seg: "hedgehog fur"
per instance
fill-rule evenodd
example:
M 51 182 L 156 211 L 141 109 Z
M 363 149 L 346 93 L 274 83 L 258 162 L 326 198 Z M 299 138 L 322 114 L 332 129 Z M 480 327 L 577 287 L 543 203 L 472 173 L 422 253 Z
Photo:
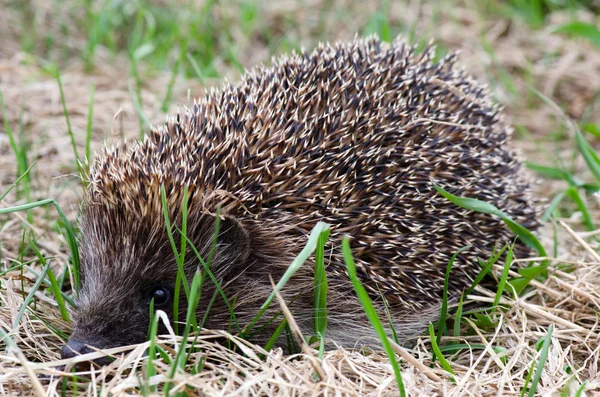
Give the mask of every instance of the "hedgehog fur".
M 187 236 L 203 257 L 209 256 L 217 208 L 222 208 L 222 227 L 211 268 L 236 312 L 237 324 L 231 324 L 230 312 L 221 296 L 216 298 L 204 327 L 238 331 L 251 320 L 272 290 L 269 276 L 277 281 L 306 242 L 307 235 L 319 220 L 332 225 L 326 255 L 329 285 L 327 338 L 346 347 L 372 342 L 374 336 L 347 276 L 340 246 L 342 237 L 349 235 L 359 277 L 384 317 L 384 298 L 400 340 L 404 341 L 422 332 L 438 315 L 447 263 L 456 250 L 471 245 L 455 259 L 449 283 L 450 298 L 455 298 L 481 270 L 476 258 L 487 259 L 495 247 L 513 241 L 513 235 L 498 218 L 459 208 L 434 191 L 434 183 L 454 194 L 491 202 L 529 230 L 537 227 L 536 215 L 519 160 L 505 145 L 510 132 L 487 91 L 456 65 L 453 53 L 436 62 L 432 46 L 419 53 L 399 39 L 390 45 L 372 38 L 321 46 L 312 51 L 274 59 L 270 66 L 261 66 L 247 72 L 239 82 L 214 90 L 187 109 L 151 131 L 143 142 L 107 149 L 92 165 L 80 223 L 80 239 L 82 282 L 78 295 L 75 328 L 68 345 L 80 354 L 92 347 L 103 348 L 145 341 L 149 322 L 149 300 L 157 293 L 168 302 L 161 308 L 173 319 L 171 302 L 178 268 L 165 224 L 161 194 L 164 185 L 169 216 L 179 228 L 185 187 L 189 190 Z M 313 328 L 313 269 L 307 263 L 281 291 L 301 329 L 309 335 Z M 200 262 L 188 248 L 184 269 L 190 281 Z M 206 282 L 198 310 L 202 314 L 212 298 L 215 283 Z M 279 324 L 279 320 L 261 323 L 264 329 L 253 338 L 264 342 Z M 263 318 L 268 319 L 280 313 L 273 304 Z M 186 304 L 182 302 L 178 319 L 185 318 Z M 173 226 L 177 243 L 181 239 Z

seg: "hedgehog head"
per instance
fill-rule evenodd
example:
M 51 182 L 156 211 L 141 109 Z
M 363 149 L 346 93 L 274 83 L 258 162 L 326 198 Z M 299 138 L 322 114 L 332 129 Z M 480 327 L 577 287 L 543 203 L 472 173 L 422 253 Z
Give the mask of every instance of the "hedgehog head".
M 96 164 L 96 169 L 102 169 L 103 173 L 93 174 L 80 221 L 80 228 L 83 232 L 80 240 L 81 282 L 76 302 L 75 327 L 68 343 L 63 350 L 63 358 L 100 349 L 139 343 L 145 341 L 151 315 L 151 300 L 154 299 L 154 308 L 162 310 L 173 320 L 173 301 L 175 296 L 178 268 L 174 245 L 180 253 L 182 238 L 182 202 L 186 188 L 180 180 L 161 181 L 160 169 L 151 167 L 141 169 L 133 162 L 127 162 L 116 150 L 105 154 L 103 164 Z M 189 191 L 186 221 L 188 243 L 182 267 L 189 284 L 198 269 L 202 269 L 202 261 L 208 262 L 211 256 L 211 272 L 221 282 L 233 269 L 244 265 L 249 256 L 249 235 L 241 223 L 231 216 L 219 216 L 218 236 L 214 245 L 217 214 L 204 209 L 199 203 L 202 192 L 192 187 Z M 184 318 L 187 311 L 186 296 L 182 285 L 179 294 L 179 322 Z M 164 187 L 170 231 L 166 223 L 160 186 Z M 165 325 L 159 321 L 159 333 L 166 333 Z M 132 181 L 143 181 L 146 177 L 147 184 L 135 186 Z M 106 165 L 118 163 L 115 168 Z

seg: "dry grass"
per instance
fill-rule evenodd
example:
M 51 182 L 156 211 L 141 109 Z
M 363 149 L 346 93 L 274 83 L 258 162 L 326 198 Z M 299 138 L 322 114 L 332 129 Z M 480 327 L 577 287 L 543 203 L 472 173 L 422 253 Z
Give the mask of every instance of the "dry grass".
M 581 232 L 580 213 L 571 210 L 562 223 L 547 223 L 540 233 L 543 245 L 549 249 L 557 242 L 557 257 L 551 259 L 548 279 L 532 283 L 533 288 L 521 296 L 503 296 L 503 311 L 495 312 L 496 327 L 482 328 L 474 316 L 468 316 L 463 326 L 476 331 L 457 340 L 461 343 L 484 344 L 485 348 L 447 356 L 455 373 L 454 380 L 432 358 L 429 338 L 422 338 L 407 352 L 431 372 L 402 361 L 402 373 L 409 396 L 521 396 L 527 375 L 540 361 L 539 341 L 545 337 L 549 325 L 554 323 L 551 345 L 536 394 L 551 395 L 600 395 L 600 281 L 599 232 Z M 474 2 L 466 1 L 442 9 L 433 2 L 411 1 L 391 8 L 389 18 L 394 24 L 414 25 L 418 37 L 433 37 L 449 49 L 462 51 L 461 60 L 469 71 L 490 84 L 512 124 L 524 126 L 530 134 L 517 134 L 514 144 L 531 161 L 551 165 L 556 145 L 566 159 L 573 151 L 572 133 L 566 126 L 566 118 L 599 123 L 600 51 L 587 41 L 553 33 L 549 27 L 534 31 L 518 20 L 482 17 Z M 314 360 L 302 355 L 288 357 L 277 350 L 269 352 L 223 332 L 205 331 L 198 340 L 199 351 L 190 357 L 188 372 L 175 375 L 173 392 L 186 390 L 188 395 L 291 395 L 398 395 L 390 363 L 383 352 L 329 351 L 319 363 L 323 377 L 315 381 Z M 30 200 L 55 198 L 72 220 L 75 216 L 81 191 L 56 82 L 47 72 L 45 63 L 22 50 L 17 39 L 27 27 L 15 19 L 15 11 L 0 12 L 0 89 L 7 105 L 7 121 L 16 132 L 21 122 L 24 137 L 29 141 L 28 159 L 35 162 Z M 14 325 L 24 299 L 36 279 L 33 273 L 6 272 L 0 279 L 0 328 L 8 333 L 15 346 L 4 339 L 0 345 L 0 395 L 63 395 L 59 352 L 62 341 L 55 331 L 68 333 L 70 325 L 62 320 L 50 292 L 37 291 L 35 305 Z M 82 154 L 91 81 L 95 86 L 92 147 L 98 149 L 105 141 L 123 135 L 131 139 L 139 134 L 138 120 L 127 85 L 131 81 L 127 56 L 100 49 L 93 70 L 87 74 L 80 59 L 72 58 L 60 66 L 69 115 Z M 310 47 L 319 39 L 350 39 L 376 7 L 352 2 L 312 0 L 303 4 L 289 1 L 264 5 L 261 17 L 266 28 Z M 23 257 L 21 243 L 24 228 L 31 229 L 44 256 L 52 257 L 52 269 L 59 275 L 67 262 L 67 247 L 56 228 L 56 216 L 51 210 L 34 209 L 31 225 L 25 213 L 0 217 L 1 271 L 13 264 L 36 258 L 30 251 Z M 79 395 L 125 396 L 140 394 L 139 377 L 145 365 L 143 345 L 108 367 L 81 373 Z M 159 123 L 164 116 L 160 109 L 170 74 L 142 69 L 143 110 L 150 121 Z M 258 35 L 247 35 L 235 26 L 231 30 L 239 62 L 248 67 L 268 59 L 271 51 Z M 3 125 L 0 129 L 0 194 L 17 178 L 14 155 Z M 40 28 L 55 33 L 62 29 L 54 20 L 57 11 L 44 1 L 31 1 Z M 174 92 L 175 104 L 187 104 L 188 88 L 194 97 L 204 92 L 199 81 L 178 78 Z M 564 181 L 538 180 L 535 188 L 540 196 L 551 198 L 554 192 L 566 186 Z M 493 303 L 493 292 L 478 288 L 469 298 L 469 302 Z M 600 225 L 600 196 L 587 197 L 592 218 Z M 566 116 L 531 93 L 531 85 L 557 103 Z M 220 21 L 230 20 L 237 10 L 233 5 L 218 7 Z M 167 366 L 158 362 L 158 373 L 149 383 L 159 385 L 166 381 Z M 234 79 L 239 73 L 226 62 L 216 62 L 221 73 Z M 65 48 L 75 49 L 85 45 L 85 38 L 75 36 L 64 43 Z M 0 204 L 2 208 L 25 202 L 12 192 Z M 67 22 L 79 15 L 69 0 L 63 3 Z M 345 7 L 355 25 L 347 25 L 333 10 Z M 159 342 L 168 350 L 177 346 L 176 337 L 163 337 Z M 568 21 L 567 12 L 551 14 L 549 24 Z M 225 336 L 238 348 L 233 352 L 215 339 Z M 580 10 L 579 20 L 598 22 L 598 17 Z M 284 31 L 289 18 L 296 21 L 294 32 Z M 204 369 L 196 374 L 192 367 L 202 361 Z M 578 168 L 582 179 L 588 178 L 582 163 Z M 509 76 L 509 89 L 501 76 Z M 70 385 L 65 395 L 74 395 Z M 39 271 L 39 263 L 30 265 Z

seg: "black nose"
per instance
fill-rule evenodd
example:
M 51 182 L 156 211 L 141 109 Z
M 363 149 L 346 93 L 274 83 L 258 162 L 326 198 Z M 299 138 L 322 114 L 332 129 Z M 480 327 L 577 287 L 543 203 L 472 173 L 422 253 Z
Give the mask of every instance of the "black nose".
M 67 344 L 63 347 L 61 351 L 61 355 L 62 359 L 66 359 L 92 352 L 94 351 L 84 343 L 74 340 L 69 340 Z
M 96 351 L 96 350 L 82 342 L 75 340 L 69 340 L 66 345 L 62 347 L 61 354 L 62 359 L 67 359 L 71 358 Z M 110 357 L 100 357 L 91 361 L 99 366 L 104 366 L 110 364 L 114 359 Z M 82 370 L 89 369 L 89 363 L 83 362 L 76 364 L 76 368 Z

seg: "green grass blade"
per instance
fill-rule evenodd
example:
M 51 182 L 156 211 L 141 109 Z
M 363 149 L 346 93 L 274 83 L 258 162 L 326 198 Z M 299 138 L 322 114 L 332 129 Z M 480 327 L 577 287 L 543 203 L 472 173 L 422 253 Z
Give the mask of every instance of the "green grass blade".
M 234 314 L 235 313 L 234 309 L 226 295 L 220 283 L 216 277 L 213 273 L 210 268 L 210 261 L 204 261 L 197 249 L 188 237 L 182 234 L 186 240 L 190 248 L 200 262 L 204 269 L 215 286 L 217 291 L 223 299 L 228 308 L 230 315 L 233 315 L 234 322 L 239 332 L 240 328 L 241 329 Z
M 21 148 L 17 142 L 10 126 L 8 113 L 5 104 L 3 95 L 0 89 L 0 105 L 2 112 L 2 117 L 4 121 L 5 132 L 9 139 L 10 146 L 14 153 L 17 165 L 17 173 L 23 176 L 27 179 L 24 181 L 28 182 L 29 177 L 27 164 L 27 153 L 26 148 Z M 26 185 L 29 186 L 27 182 Z M 22 118 L 19 119 L 22 121 Z
M 188 213 L 189 189 L 187 185 L 184 188 L 182 203 L 182 211 L 181 209 L 182 217 L 182 226 L 180 232 L 181 236 L 180 245 L 180 255 L 179 260 L 183 265 L 185 262 L 185 256 L 187 249 L 187 239 L 184 237 L 187 236 L 187 225 Z M 218 234 L 218 227 L 217 232 Z
M 205 263 L 203 261 L 203 265 L 209 269 L 213 262 L 214 256 L 216 253 L 216 248 L 218 243 L 218 239 L 221 227 L 221 209 L 217 207 L 217 212 L 216 212 L 214 229 L 212 239 L 211 245 L 208 257 Z M 202 262 L 202 258 L 198 258 L 201 260 Z
M 85 154 L 85 158 L 88 164 L 92 163 L 91 162 L 91 151 L 92 129 L 93 123 L 94 101 L 95 87 L 93 83 L 90 86 L 90 96 L 89 100 L 87 120 L 86 131 Z
M 184 55 L 187 51 L 186 52 L 187 45 L 187 41 L 180 49 L 180 53 L 177 58 L 170 77 L 167 87 L 167 91 L 165 97 L 161 106 L 161 111 L 166 112 L 168 109 L 171 100 L 173 89 L 177 75 L 178 75 L 181 63 Z
M 381 40 L 388 42 L 392 41 L 392 37 L 390 31 L 390 25 L 388 15 L 381 11 L 376 11 L 371 17 L 366 26 L 364 30 L 365 35 L 376 33 Z
M 439 322 L 439 328 L 437 338 L 437 344 L 439 345 L 441 341 L 442 334 L 446 333 L 446 323 L 448 303 L 448 290 L 450 273 L 453 265 L 458 255 L 462 252 L 471 247 L 469 246 L 465 246 L 456 251 L 451 258 L 447 265 L 444 282 L 443 295 L 440 317 Z
M 200 81 L 203 86 L 206 82 L 206 76 L 202 71 L 200 67 L 197 62 L 189 52 L 188 53 L 187 51 L 186 56 L 192 67 L 196 75 L 196 76 Z
M 48 267 L 47 274 L 50 284 L 51 289 L 53 293 L 60 312 L 63 320 L 70 322 L 70 318 L 65 303 L 63 296 L 55 276 L 51 268 Z M 29 237 L 30 244 L 34 250 L 40 262 L 44 267 L 47 263 L 46 259 L 42 254 L 36 244 L 32 236 Z
M 589 123 L 587 124 L 586 124 L 581 127 L 582 129 L 583 130 L 597 137 L 600 137 L 600 124 L 597 124 Z
M 63 113 L 67 124 L 67 132 L 69 136 L 78 171 L 82 180 L 84 180 L 84 172 L 81 167 L 80 158 L 78 154 L 77 146 L 74 134 L 72 128 L 69 113 L 67 109 L 66 101 L 58 67 L 54 66 L 53 68 L 54 76 L 57 81 L 59 89 L 60 97 L 63 109 Z
M 9 186 L 5 192 L 0 195 L 0 201 L 2 201 L 10 192 L 14 187 L 18 185 L 18 183 L 26 177 L 29 173 L 36 163 L 35 162 L 22 174 Z
M 579 193 L 576 187 L 571 186 L 566 190 L 566 194 L 577 206 L 582 215 L 584 225 L 585 225 L 588 230 L 593 231 L 596 229 L 590 212 L 586 203 Z
M 584 381 L 576 391 L 575 396 L 576 397 L 582 397 L 584 391 L 587 386 L 587 381 Z
M 328 286 L 324 261 L 324 255 L 325 245 L 329 236 L 330 230 L 328 229 L 320 233 L 315 253 L 314 296 L 314 330 L 315 334 L 321 337 L 325 335 L 327 324 L 327 298 Z
M 0 329 L 0 343 L 4 343 L 8 348 L 15 350 L 19 350 L 18 346 L 10 336 L 10 332 L 6 332 L 1 326 Z
M 546 178 L 558 180 L 562 180 L 569 181 L 570 177 L 568 172 L 556 167 L 551 167 L 533 163 L 529 162 L 525 162 L 525 167 L 537 173 Z
M 432 349 L 434 353 L 434 357 L 436 357 L 440 363 L 440 364 L 445 371 L 454 375 L 455 374 L 451 366 L 447 360 L 442 353 L 437 343 L 433 324 L 431 322 L 429 325 L 429 331 L 430 341 L 432 345 Z M 452 379 L 453 383 L 454 381 L 453 377 Z
M 52 283 L 48 277 L 48 280 L 44 279 L 43 283 L 46 288 L 50 288 L 54 292 L 59 291 L 61 295 L 62 300 L 69 304 L 71 307 L 75 307 L 75 304 L 71 296 L 62 291 L 61 284 L 57 282 L 56 291 L 52 284 Z M 28 266 L 27 271 L 33 275 L 37 279 L 41 274 L 32 268 Z M 29 262 L 23 263 L 19 266 L 15 266 L 8 270 L 13 270 L 21 268 L 25 265 L 31 263 L 35 263 L 35 261 L 31 261 Z M 44 259 L 48 260 L 51 258 L 46 258 Z M 69 271 L 67 270 L 63 274 Z
M 48 261 L 44 267 L 43 265 L 42 271 L 39 277 L 35 282 L 26 298 L 24 300 L 23 304 L 16 317 L 13 324 L 13 328 L 16 329 L 24 313 L 27 309 L 30 303 L 34 300 L 35 294 L 40 287 L 50 267 L 50 261 Z
M 563 199 L 565 197 L 566 193 L 565 191 L 562 191 L 554 197 L 543 214 L 541 218 L 542 223 L 543 222 L 548 222 L 550 219 L 552 215 L 556 210 Z
M 506 257 L 505 264 L 503 268 L 503 272 L 499 281 L 497 288 L 497 290 L 493 304 L 494 308 L 498 306 L 500 300 L 505 288 L 507 281 L 510 268 L 512 263 L 513 257 L 513 253 L 514 243 L 509 249 Z
M 588 23 L 580 21 L 575 21 L 568 23 L 564 24 L 551 29 L 552 32 L 559 33 L 567 33 L 572 36 L 581 37 L 587 38 L 596 46 L 600 47 L 600 28 L 596 25 L 592 23 Z
M 396 329 L 395 329 L 393 317 L 389 309 L 389 305 L 387 300 L 381 291 L 378 286 L 379 297 L 381 298 L 381 301 L 384 305 L 385 312 L 389 327 L 392 334 L 391 336 L 392 336 L 393 341 L 397 344 L 401 344 L 398 337 Z
M 508 215 L 491 204 L 477 199 L 458 197 L 449 193 L 442 188 L 434 184 L 435 189 L 443 196 L 453 203 L 461 207 L 474 211 L 482 213 L 495 215 L 502 219 L 509 229 L 525 244 L 529 247 L 537 250 L 540 256 L 547 256 L 547 253 L 537 238 L 528 230 L 514 221 Z
M 139 128 L 140 128 L 139 135 L 139 139 L 143 141 L 144 135 L 144 128 L 149 127 L 151 124 L 147 118 L 143 110 L 143 106 L 140 99 L 136 94 L 133 88 L 131 82 L 128 85 L 128 90 L 135 110 L 138 117 Z
M 489 272 L 493 266 L 508 247 L 506 244 L 495 256 L 493 253 L 489 260 L 484 264 L 483 263 L 482 269 L 476 277 L 470 287 L 466 290 L 464 294 L 466 295 L 470 294 Z
M 483 344 L 475 344 L 468 343 L 466 344 L 458 344 L 443 346 L 438 346 L 440 352 L 445 353 L 453 353 L 464 349 L 471 350 L 483 350 L 487 348 L 487 345 Z M 498 348 L 492 348 L 495 352 Z
M 581 133 L 582 132 L 576 131 L 575 138 L 578 148 L 584 159 L 590 171 L 594 176 L 596 180 L 600 183 L 600 157 L 587 141 Z
M 460 299 L 458 303 L 457 310 L 455 316 L 453 330 L 453 336 L 456 337 L 460 336 L 460 328 L 462 319 L 463 307 L 463 302 L 465 294 L 461 294 Z
M 266 351 L 270 351 L 280 337 L 281 333 L 285 328 L 287 324 L 287 320 L 283 319 L 279 326 L 277 327 L 275 331 L 269 339 L 264 347 L 265 352 Z
M 195 311 L 200 299 L 201 292 L 199 287 L 203 282 L 203 273 L 199 271 L 196 271 L 191 283 L 188 308 L 186 318 L 186 326 L 181 336 L 181 341 L 178 349 L 169 371 L 168 377 L 172 380 L 178 368 L 184 370 L 185 364 L 185 357 L 184 353 L 186 350 L 186 346 L 190 331 L 193 317 L 195 317 Z M 171 382 L 166 382 L 164 388 L 165 386 L 164 394 L 169 397 L 170 394 Z
M 293 261 L 277 284 L 275 289 L 280 292 L 281 290 L 293 275 L 315 250 L 319 239 L 322 233 L 330 228 L 329 224 L 322 222 L 318 222 L 311 232 L 309 236 L 307 244 Z M 273 291 L 261 307 L 258 314 L 254 318 L 245 328 L 243 332 L 244 334 L 248 334 L 260 319 L 275 297 L 275 291 Z
M 362 285 L 359 280 L 356 273 L 356 268 L 350 247 L 349 238 L 345 237 L 342 243 L 343 254 L 348 274 L 358 298 L 363 307 L 364 311 L 381 342 L 390 360 L 397 382 L 400 394 L 402 397 L 406 396 L 401 372 L 391 345 L 381 322 L 366 290 Z
M 143 98 L 141 92 L 141 79 L 138 70 L 136 51 L 134 50 L 133 45 L 130 45 L 128 53 L 130 61 L 131 71 L 135 84 L 135 88 L 132 88 L 131 83 L 128 84 L 129 91 L 138 117 L 139 127 L 140 128 L 139 139 L 143 139 L 144 133 L 144 127 L 149 124 L 143 112 Z M 136 33 L 139 33 L 140 21 L 140 15 L 138 12 L 138 17 L 136 21 L 135 29 Z
M 151 393 L 156 391 L 156 386 L 149 386 L 149 381 L 151 377 L 157 374 L 156 368 L 154 364 L 154 360 L 156 356 L 156 338 L 158 331 L 158 323 L 160 320 L 159 316 L 155 315 L 154 310 L 153 298 L 152 300 L 150 309 L 151 319 L 150 324 L 149 335 L 148 339 L 150 342 L 148 350 L 148 361 L 146 365 L 146 371 L 145 375 L 146 383 L 145 388 L 147 387 Z
M 187 279 L 184 270 L 184 265 L 181 261 L 182 256 L 179 252 L 173 235 L 174 231 L 171 223 L 165 189 L 164 185 L 161 185 L 161 198 L 163 210 L 163 215 L 168 238 L 174 254 L 178 266 L 174 293 L 173 306 L 173 321 L 175 332 L 179 333 L 178 325 L 180 286 L 183 285 L 186 299 L 189 299 L 190 291 Z
M 5 131 L 9 139 L 10 146 L 15 154 L 19 153 L 19 149 L 13 134 L 9 121 L 8 113 L 6 107 L 3 94 L 0 89 L 0 103 Z
M 548 355 L 552 339 L 551 339 L 554 327 L 553 324 L 550 324 L 542 346 L 539 363 L 538 364 L 528 393 L 528 397 L 532 397 L 534 396 L 542 374 Z
M 65 236 L 71 255 L 71 259 L 72 269 L 75 286 L 77 288 L 80 282 L 80 261 L 76 238 L 74 230 L 71 224 L 57 202 L 52 199 L 44 199 L 36 202 L 10 207 L 0 209 L 0 214 L 6 214 L 8 213 L 26 211 L 38 207 L 50 204 L 54 206 L 65 229 Z

